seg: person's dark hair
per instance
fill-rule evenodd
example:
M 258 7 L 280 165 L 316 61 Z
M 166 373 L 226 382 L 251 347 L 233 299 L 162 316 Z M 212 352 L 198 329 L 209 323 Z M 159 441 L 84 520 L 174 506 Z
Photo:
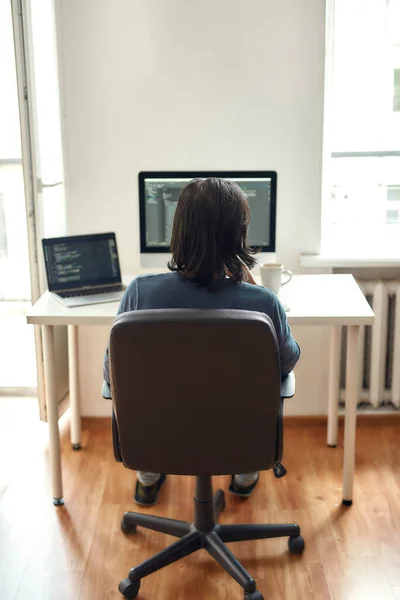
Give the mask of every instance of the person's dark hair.
M 180 275 L 193 281 L 204 284 L 210 283 L 214 279 L 223 279 L 228 272 L 231 279 L 238 283 L 244 280 L 243 264 L 251 269 L 256 262 L 253 255 L 255 251 L 248 246 L 247 235 L 250 213 L 246 196 L 238 185 L 231 181 L 217 178 L 193 179 L 182 190 L 178 201 L 173 223 L 171 243 L 172 258 L 167 267 L 172 271 L 178 271 Z

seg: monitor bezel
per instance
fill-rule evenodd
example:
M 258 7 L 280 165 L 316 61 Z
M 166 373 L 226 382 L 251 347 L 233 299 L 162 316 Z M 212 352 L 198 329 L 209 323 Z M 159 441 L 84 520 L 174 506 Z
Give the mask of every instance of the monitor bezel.
M 79 289 L 95 287 L 112 284 L 118 284 L 122 282 L 116 237 L 115 232 L 106 232 L 108 233 L 90 234 L 86 234 L 82 235 L 47 238 L 42 238 L 43 255 L 46 271 L 48 287 L 49 291 L 53 292 L 60 291 L 64 291 L 72 289 Z M 117 275 L 111 278 L 104 278 L 87 280 L 83 280 L 79 282 L 69 283 L 50 284 L 50 280 L 48 266 L 46 259 L 46 255 L 45 248 L 53 245 L 57 243 L 74 242 L 80 241 L 83 242 L 98 240 L 103 240 L 106 239 L 114 239 L 117 257 L 117 264 L 118 270 Z
M 260 171 L 255 171 L 142 171 L 138 173 L 139 191 L 139 212 L 140 234 L 140 250 L 141 254 L 170 254 L 170 247 L 153 247 L 147 246 L 146 241 L 145 206 L 145 180 L 151 178 L 163 178 L 167 179 L 184 178 L 190 178 L 188 179 L 213 177 L 224 178 L 267 178 L 271 179 L 271 212 L 269 237 L 270 243 L 268 245 L 253 247 L 261 252 L 273 253 L 276 249 L 276 213 L 277 191 L 277 171 Z

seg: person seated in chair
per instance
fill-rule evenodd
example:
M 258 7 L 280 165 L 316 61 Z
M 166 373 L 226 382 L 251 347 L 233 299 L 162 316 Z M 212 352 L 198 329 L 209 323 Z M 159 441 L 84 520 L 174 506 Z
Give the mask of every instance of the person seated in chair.
M 273 291 L 257 285 L 251 273 L 251 268 L 255 265 L 254 250 L 248 247 L 247 237 L 250 215 L 247 199 L 240 187 L 232 181 L 217 178 L 193 179 L 183 188 L 178 201 L 173 223 L 171 245 L 172 258 L 168 265 L 170 273 L 140 276 L 133 280 L 126 290 L 120 304 L 118 313 L 139 310 L 176 308 L 209 309 L 236 309 L 263 312 L 271 318 L 277 335 L 282 378 L 294 368 L 300 356 L 300 348 L 291 333 L 284 309 Z M 166 478 L 165 474 L 138 472 L 134 499 L 139 504 L 148 506 L 155 504 L 160 489 Z M 258 482 L 259 473 L 233 474 L 229 489 L 233 494 L 248 498 Z M 108 348 L 104 360 L 104 380 L 109 384 Z

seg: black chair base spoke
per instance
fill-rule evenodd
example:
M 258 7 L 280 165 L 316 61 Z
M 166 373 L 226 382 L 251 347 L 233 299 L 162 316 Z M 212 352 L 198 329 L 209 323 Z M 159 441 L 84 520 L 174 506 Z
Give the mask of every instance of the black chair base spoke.
M 245 598 L 252 600 L 263 600 L 260 592 L 256 590 L 256 582 L 225 544 L 231 542 L 282 537 L 288 537 L 289 552 L 298 554 L 302 553 L 305 547 L 303 539 L 300 534 L 300 528 L 297 524 L 223 525 L 218 525 L 217 521 L 225 506 L 225 499 L 223 490 L 217 490 L 213 498 L 210 492 L 212 483 L 202 476 L 202 481 L 198 480 L 197 492 L 199 500 L 195 498 L 195 511 L 198 523 L 202 524 L 203 528 L 197 527 L 192 523 L 139 513 L 128 512 L 124 514 L 121 525 L 122 531 L 127 534 L 136 532 L 137 526 L 175 536 L 180 538 L 162 551 L 131 569 L 128 578 L 121 581 L 119 589 L 125 598 L 131 600 L 138 594 L 142 578 L 203 548 L 230 574 L 244 590 Z M 204 493 L 201 492 L 204 483 Z M 206 518 L 201 518 L 204 512 Z

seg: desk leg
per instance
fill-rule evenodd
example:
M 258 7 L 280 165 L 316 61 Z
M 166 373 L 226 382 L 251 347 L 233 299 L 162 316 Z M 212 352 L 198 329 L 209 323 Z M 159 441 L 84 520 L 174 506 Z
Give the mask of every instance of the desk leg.
M 79 400 L 78 385 L 78 370 L 77 347 L 77 326 L 69 325 L 68 328 L 68 350 L 69 372 L 69 387 L 70 407 L 71 421 L 70 419 L 71 437 L 71 442 L 73 450 L 79 450 L 81 447 L 81 426 Z
M 56 506 L 64 504 L 63 499 L 61 467 L 61 461 L 60 440 L 58 420 L 58 408 L 56 392 L 56 382 L 54 350 L 54 335 L 53 326 L 45 325 L 43 328 L 43 341 L 44 367 L 46 398 L 47 414 L 49 433 L 49 448 L 53 501 Z
M 340 379 L 340 355 L 341 327 L 339 326 L 333 326 L 331 331 L 330 354 L 329 388 L 328 403 L 328 420 L 327 441 L 327 445 L 331 447 L 336 447 L 337 443 L 338 425 L 338 411 Z
M 347 349 L 346 382 L 345 426 L 344 437 L 344 454 L 343 477 L 343 505 L 352 505 L 354 472 L 355 460 L 356 427 L 357 407 L 359 385 L 358 368 L 358 356 L 359 326 L 348 326 Z

